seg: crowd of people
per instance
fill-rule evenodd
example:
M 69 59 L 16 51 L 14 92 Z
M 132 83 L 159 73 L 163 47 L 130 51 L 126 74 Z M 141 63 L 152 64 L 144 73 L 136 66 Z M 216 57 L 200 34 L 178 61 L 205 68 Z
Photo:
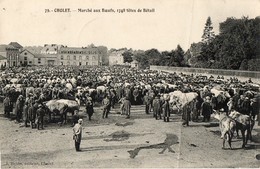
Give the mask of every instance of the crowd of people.
M 243 114 L 249 115 L 252 119 L 259 118 L 259 88 L 258 84 L 254 84 L 251 79 L 245 82 L 241 82 L 235 76 L 225 80 L 223 76 L 214 78 L 213 76 L 207 77 L 197 74 L 171 73 L 149 70 L 139 70 L 131 68 L 121 67 L 97 67 L 81 68 L 69 66 L 59 66 L 53 67 L 45 66 L 43 67 L 30 67 L 14 69 L 8 69 L 2 72 L 0 76 L 0 95 L 3 96 L 4 113 L 6 117 L 10 118 L 11 114 L 15 117 L 17 122 L 24 121 L 25 127 L 29 124 L 33 127 L 43 128 L 44 115 L 46 114 L 46 106 L 44 103 L 49 100 L 62 99 L 76 100 L 80 106 L 84 106 L 90 120 L 94 112 L 93 108 L 96 102 L 101 103 L 103 111 L 102 118 L 108 118 L 111 109 L 119 102 L 120 106 L 121 114 L 129 118 L 131 117 L 131 105 L 145 105 L 144 115 L 152 112 L 155 119 L 162 119 L 166 122 L 170 122 L 170 116 L 173 111 L 173 106 L 177 107 L 179 113 L 182 113 L 183 125 L 189 125 L 190 120 L 198 122 L 202 114 L 202 121 L 210 121 L 210 117 L 214 109 L 228 113 L 232 110 L 236 110 Z M 196 92 L 198 94 L 192 104 L 182 105 L 177 98 L 175 102 L 170 101 L 170 93 L 176 91 L 180 91 L 184 93 Z M 210 90 L 218 85 L 220 93 L 217 95 Z M 79 119 L 76 112 L 73 117 L 73 122 L 76 123 Z

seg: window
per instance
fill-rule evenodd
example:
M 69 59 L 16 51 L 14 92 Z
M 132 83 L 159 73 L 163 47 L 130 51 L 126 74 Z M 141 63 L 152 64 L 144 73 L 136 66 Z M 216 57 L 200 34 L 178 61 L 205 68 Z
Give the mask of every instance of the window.
M 68 55 L 67 58 L 67 60 L 70 60 L 70 55 Z
M 27 57 L 24 57 L 25 62 L 27 59 Z
M 63 62 L 61 62 L 61 65 L 63 65 Z
M 74 54 L 74 60 L 76 60 L 76 56 Z
M 61 60 L 63 60 L 63 55 L 61 55 Z
M 88 65 L 88 62 L 86 62 L 86 65 Z
M 89 60 L 89 56 L 86 56 L 86 60 Z
M 32 61 L 29 61 L 30 64 L 32 64 Z
M 24 55 L 27 55 L 27 52 L 25 52 Z
M 41 64 L 41 58 L 38 58 L 38 64 Z
M 79 66 L 81 66 L 81 62 L 79 62 Z

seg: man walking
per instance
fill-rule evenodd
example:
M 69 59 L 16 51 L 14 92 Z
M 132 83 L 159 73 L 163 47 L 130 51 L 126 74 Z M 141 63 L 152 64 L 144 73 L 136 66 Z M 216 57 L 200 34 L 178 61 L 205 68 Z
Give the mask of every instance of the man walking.
M 79 119 L 77 124 L 75 124 L 75 126 L 73 128 L 73 138 L 75 142 L 75 148 L 77 152 L 82 150 L 80 150 L 80 146 L 82 135 L 82 126 L 83 120 L 81 119 Z

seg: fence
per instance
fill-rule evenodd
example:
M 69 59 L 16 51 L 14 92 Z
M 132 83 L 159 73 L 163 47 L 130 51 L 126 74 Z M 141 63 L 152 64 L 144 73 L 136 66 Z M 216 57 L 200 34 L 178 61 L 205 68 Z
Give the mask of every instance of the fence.
M 215 69 L 210 69 L 196 68 L 178 67 L 159 66 L 157 66 L 151 65 L 150 68 L 150 70 L 157 70 L 169 72 L 184 72 L 189 73 L 206 74 L 222 75 L 227 76 L 238 76 L 250 78 L 260 79 L 260 72 L 258 71 L 247 71 L 233 70 Z

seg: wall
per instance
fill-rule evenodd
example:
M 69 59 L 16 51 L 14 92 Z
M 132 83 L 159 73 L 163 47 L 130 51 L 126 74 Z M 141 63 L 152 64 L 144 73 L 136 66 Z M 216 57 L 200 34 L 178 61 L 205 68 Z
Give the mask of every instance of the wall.
M 231 70 L 215 69 L 211 69 L 195 68 L 191 68 L 177 67 L 159 66 L 155 66 L 151 65 L 150 68 L 152 70 L 158 70 L 172 72 L 176 71 L 177 72 L 195 73 L 200 74 L 211 74 L 216 75 L 233 76 L 238 76 L 245 77 L 249 78 L 249 77 L 257 79 L 260 79 L 260 72 L 258 71 L 249 71 Z

